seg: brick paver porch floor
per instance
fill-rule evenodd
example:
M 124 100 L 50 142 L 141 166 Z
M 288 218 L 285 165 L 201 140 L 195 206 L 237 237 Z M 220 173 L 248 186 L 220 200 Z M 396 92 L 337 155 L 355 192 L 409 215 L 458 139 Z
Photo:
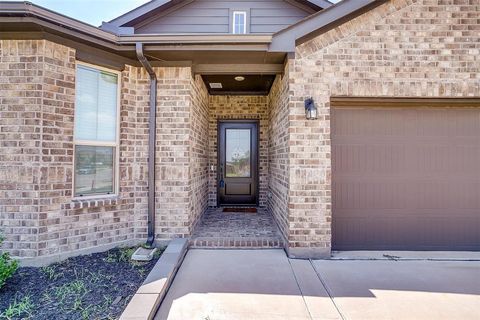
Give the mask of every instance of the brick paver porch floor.
M 244 249 L 249 248 L 283 248 L 284 244 L 281 234 L 272 216 L 264 208 L 257 208 L 257 213 L 233 212 L 223 212 L 223 208 L 209 208 L 203 215 L 194 230 L 190 243 L 190 248 L 240 248 Z

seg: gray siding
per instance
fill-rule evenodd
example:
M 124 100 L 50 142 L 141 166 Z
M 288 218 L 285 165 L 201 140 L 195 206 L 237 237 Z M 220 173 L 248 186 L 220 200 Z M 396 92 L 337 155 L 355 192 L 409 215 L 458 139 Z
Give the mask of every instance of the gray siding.
M 253 0 L 196 0 L 173 11 L 161 14 L 147 20 L 135 26 L 136 33 L 231 33 L 231 12 L 235 10 L 247 11 L 249 26 L 247 29 L 250 33 L 273 33 L 285 28 L 294 23 L 304 18 L 312 13 L 295 6 L 285 1 L 281 0 L 251 1 Z

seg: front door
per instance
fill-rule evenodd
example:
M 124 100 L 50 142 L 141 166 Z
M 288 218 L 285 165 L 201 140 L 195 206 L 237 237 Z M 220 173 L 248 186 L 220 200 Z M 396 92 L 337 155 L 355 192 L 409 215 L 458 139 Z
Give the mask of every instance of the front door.
M 219 205 L 257 205 L 258 181 L 258 121 L 220 121 L 218 127 L 218 145 L 219 149 L 218 170 L 218 185 Z

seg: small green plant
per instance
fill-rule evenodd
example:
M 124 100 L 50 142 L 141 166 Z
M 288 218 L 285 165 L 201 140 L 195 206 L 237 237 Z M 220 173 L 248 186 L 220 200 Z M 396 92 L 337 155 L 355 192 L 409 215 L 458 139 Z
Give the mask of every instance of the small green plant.
M 56 272 L 56 268 L 53 266 L 46 266 L 41 268 L 42 273 L 50 280 L 56 281 L 60 276 L 62 276 L 62 273 L 60 273 Z
M 118 259 L 117 254 L 113 253 L 115 252 L 109 251 L 107 257 L 103 258 L 104 261 L 108 263 L 114 263 L 118 261 Z
M 104 258 L 104 261 L 109 263 L 126 262 L 133 264 L 135 263 L 131 260 L 131 257 L 135 251 L 137 247 L 133 247 L 131 248 L 121 248 L 117 250 L 113 250 L 109 252 L 106 258 Z
M 131 248 L 123 248 L 119 249 L 119 261 L 122 262 L 130 262 L 130 260 L 132 256 L 136 249 L 135 247 Z
M 85 280 L 91 283 L 101 283 L 105 281 L 105 282 L 110 280 L 114 277 L 111 275 L 104 274 L 100 272 L 95 272 L 87 271 L 87 274 L 82 277 L 86 279 Z
M 11 277 L 14 274 L 18 267 L 18 262 L 10 258 L 9 254 L 5 252 L 3 253 L 0 252 L 0 288 L 5 284 L 7 279 Z M 4 238 L 0 233 L 0 247 L 3 242 Z
M 53 299 L 49 292 L 43 292 L 42 296 L 40 301 L 43 303 L 52 303 L 53 301 Z
M 146 273 L 146 272 L 145 268 L 139 267 L 137 270 L 137 271 L 141 277 L 145 277 Z
M 108 296 L 104 296 L 104 300 L 103 303 L 94 305 L 93 304 L 89 305 L 84 308 L 80 307 L 81 312 L 81 316 L 83 320 L 96 319 L 98 318 L 91 315 L 101 313 L 103 313 L 109 308 L 112 303 L 112 299 Z M 109 314 L 103 317 L 101 318 L 103 319 L 115 319 Z
M 5 319 L 9 320 L 11 319 L 18 318 L 27 319 L 31 317 L 32 310 L 35 306 L 31 301 L 29 296 L 25 296 L 19 301 L 16 300 L 7 307 L 0 315 L 0 319 Z
M 157 259 L 161 256 L 161 254 L 165 251 L 166 247 L 161 247 L 159 248 L 158 248 L 154 254 L 154 258 Z
M 81 280 L 75 280 L 71 282 L 66 283 L 59 287 L 55 288 L 54 296 L 55 295 L 63 309 L 70 309 L 77 310 L 81 309 L 83 297 L 88 293 L 88 289 L 86 287 L 85 283 Z M 67 306 L 73 301 L 73 305 L 70 307 Z

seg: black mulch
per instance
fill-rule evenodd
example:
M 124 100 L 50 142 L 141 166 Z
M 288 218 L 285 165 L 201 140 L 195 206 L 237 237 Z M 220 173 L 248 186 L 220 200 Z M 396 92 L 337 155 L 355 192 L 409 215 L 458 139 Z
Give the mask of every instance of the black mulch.
M 76 257 L 42 268 L 35 268 L 29 267 L 19 268 L 12 278 L 8 279 L 6 285 L 0 289 L 0 319 L 6 319 L 7 309 L 26 299 L 30 301 L 30 306 L 20 314 L 7 319 L 46 319 L 53 320 L 70 319 L 118 319 L 133 295 L 151 270 L 159 257 L 159 253 L 151 262 L 137 263 L 128 260 L 134 249 L 113 249 L 106 252 Z

